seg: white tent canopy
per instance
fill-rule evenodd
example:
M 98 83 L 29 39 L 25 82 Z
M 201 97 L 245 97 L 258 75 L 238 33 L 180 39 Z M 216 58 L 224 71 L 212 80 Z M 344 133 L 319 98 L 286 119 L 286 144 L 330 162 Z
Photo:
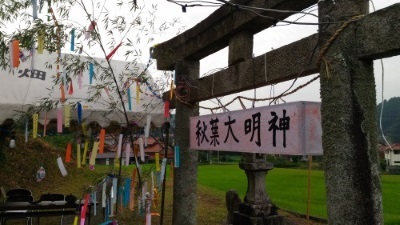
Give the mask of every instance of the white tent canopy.
M 34 57 L 29 57 L 16 68 L 12 71 L 0 70 L 0 88 L 2 92 L 0 96 L 0 123 L 7 119 L 17 119 L 21 114 L 17 112 L 26 112 L 30 105 L 37 106 L 42 105 L 43 99 L 47 99 L 53 101 L 58 101 L 61 95 L 60 84 L 55 84 L 56 74 L 56 65 L 57 53 L 44 53 L 42 54 L 35 54 Z M 90 84 L 89 68 L 85 68 L 82 72 L 82 76 L 75 74 L 66 74 L 68 82 L 66 86 L 70 87 L 70 82 L 72 82 L 73 90 L 73 94 L 68 94 L 67 89 L 65 92 L 66 102 L 56 107 L 63 108 L 65 104 L 71 104 L 71 120 L 77 120 L 77 112 L 75 106 L 78 102 L 83 106 L 82 115 L 82 119 L 86 124 L 95 121 L 105 128 L 111 121 L 115 121 L 125 125 L 126 120 L 122 110 L 121 101 L 116 91 L 111 77 L 107 79 L 109 83 L 106 85 L 104 80 L 100 81 L 93 77 L 92 84 Z M 139 101 L 136 100 L 136 89 L 137 87 L 135 82 L 130 82 L 131 110 L 129 110 L 128 101 L 127 87 L 121 84 L 126 81 L 126 77 L 135 74 L 139 74 L 144 70 L 144 66 L 138 64 L 127 66 L 126 62 L 113 60 L 111 63 L 118 81 L 118 85 L 123 91 L 123 102 L 127 111 L 129 121 L 134 122 L 141 126 L 145 126 L 147 115 L 151 115 L 151 122 L 157 126 L 161 126 L 165 119 L 163 118 L 164 106 L 162 99 L 160 97 L 161 92 L 148 74 L 149 79 L 144 83 L 140 84 L 140 94 Z M 39 113 L 39 122 L 43 123 L 46 121 L 57 118 L 57 109 L 48 110 L 38 110 L 34 113 Z M 95 59 L 94 73 L 97 78 L 102 72 L 99 65 L 103 66 L 107 66 L 107 61 L 104 59 Z M 99 93 L 93 102 L 87 100 L 97 92 Z M 63 60 L 68 63 L 67 57 L 77 57 L 70 55 L 61 55 Z M 81 61 L 89 61 L 89 57 L 79 56 Z M 60 74 L 63 74 L 64 69 L 60 65 Z M 104 85 L 105 88 L 98 88 L 99 85 Z

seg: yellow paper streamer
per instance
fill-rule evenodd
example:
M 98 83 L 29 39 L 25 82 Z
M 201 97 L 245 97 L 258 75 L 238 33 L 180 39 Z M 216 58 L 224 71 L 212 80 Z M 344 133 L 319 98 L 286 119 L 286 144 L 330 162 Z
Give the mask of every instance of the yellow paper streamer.
M 73 225 L 78 225 L 79 217 L 77 216 L 75 216 L 74 220 Z
M 170 92 L 170 100 L 172 100 L 173 96 L 174 88 L 173 87 L 174 81 L 175 80 L 171 79 Z
M 155 153 L 155 159 L 156 167 L 156 171 L 160 171 L 159 157 L 159 153 Z
M 89 141 L 87 140 L 85 140 L 84 147 L 84 151 L 82 157 L 82 165 L 86 165 L 86 158 L 89 145 Z
M 38 119 L 39 115 L 38 114 L 34 114 L 33 117 L 33 137 L 34 139 L 37 138 L 38 128 Z
M 139 104 L 140 96 L 140 87 L 139 83 L 136 83 L 136 104 Z
M 65 104 L 64 107 L 64 123 L 65 127 L 70 127 L 71 110 L 71 106 L 69 104 Z
M 79 144 L 77 144 L 77 168 L 81 168 L 81 145 Z
M 90 165 L 95 165 L 95 161 L 97 154 L 99 143 L 100 142 L 94 142 L 91 155 L 89 162 Z
M 44 35 L 42 31 L 39 31 L 38 35 L 37 46 L 37 50 L 38 54 L 43 54 L 44 44 Z

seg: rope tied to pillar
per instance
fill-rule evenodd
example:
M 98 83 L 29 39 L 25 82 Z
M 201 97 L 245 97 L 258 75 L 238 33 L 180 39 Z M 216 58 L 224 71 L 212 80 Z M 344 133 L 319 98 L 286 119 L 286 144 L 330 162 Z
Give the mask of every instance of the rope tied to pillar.
M 317 66 L 320 67 L 320 64 L 323 59 L 324 61 L 327 66 L 327 62 L 324 56 L 330 47 L 333 42 L 336 38 L 349 24 L 358 20 L 364 17 L 366 15 L 356 15 L 358 16 L 354 16 L 342 24 L 328 40 L 320 52 L 317 62 Z M 328 72 L 327 74 L 329 74 Z

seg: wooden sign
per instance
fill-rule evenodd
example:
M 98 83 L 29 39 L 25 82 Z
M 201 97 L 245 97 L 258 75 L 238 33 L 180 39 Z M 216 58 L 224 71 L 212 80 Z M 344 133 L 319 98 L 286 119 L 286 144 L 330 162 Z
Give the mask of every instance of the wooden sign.
M 321 138 L 322 134 L 320 108 L 320 103 L 314 102 L 294 102 L 289 103 L 229 112 L 225 113 L 193 117 L 190 118 L 190 148 L 194 150 L 228 151 L 254 153 L 293 155 L 322 155 L 322 147 Z

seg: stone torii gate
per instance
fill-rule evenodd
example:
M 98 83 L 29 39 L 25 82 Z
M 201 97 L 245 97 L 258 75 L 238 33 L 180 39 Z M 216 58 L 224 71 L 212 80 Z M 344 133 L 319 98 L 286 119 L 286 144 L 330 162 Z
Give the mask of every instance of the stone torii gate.
M 376 96 L 373 68 L 373 60 L 400 54 L 400 4 L 396 4 L 376 12 L 369 14 L 369 1 L 365 0 L 235 0 L 230 3 L 272 9 L 299 11 L 318 3 L 319 13 L 319 34 L 315 34 L 257 57 L 252 57 L 253 35 L 292 15 L 294 13 L 279 13 L 271 11 L 259 11 L 264 17 L 258 16 L 248 11 L 227 5 L 220 8 L 194 27 L 178 36 L 155 47 L 153 57 L 157 59 L 157 67 L 161 70 L 175 70 L 177 81 L 186 80 L 198 88 L 190 88 L 190 94 L 184 102 L 176 101 L 176 144 L 181 147 L 181 166 L 175 170 L 173 213 L 173 225 L 195 225 L 196 219 L 197 152 L 189 149 L 189 117 L 199 115 L 198 102 L 204 100 L 285 81 L 319 72 L 321 88 L 321 108 L 323 135 L 324 166 L 327 194 L 328 224 L 383 224 L 381 188 L 377 155 Z M 210 76 L 199 79 L 199 60 L 227 46 L 229 46 L 228 68 Z M 265 67 L 268 72 L 268 84 L 264 77 Z M 214 84 L 213 94 L 200 90 L 211 90 Z

